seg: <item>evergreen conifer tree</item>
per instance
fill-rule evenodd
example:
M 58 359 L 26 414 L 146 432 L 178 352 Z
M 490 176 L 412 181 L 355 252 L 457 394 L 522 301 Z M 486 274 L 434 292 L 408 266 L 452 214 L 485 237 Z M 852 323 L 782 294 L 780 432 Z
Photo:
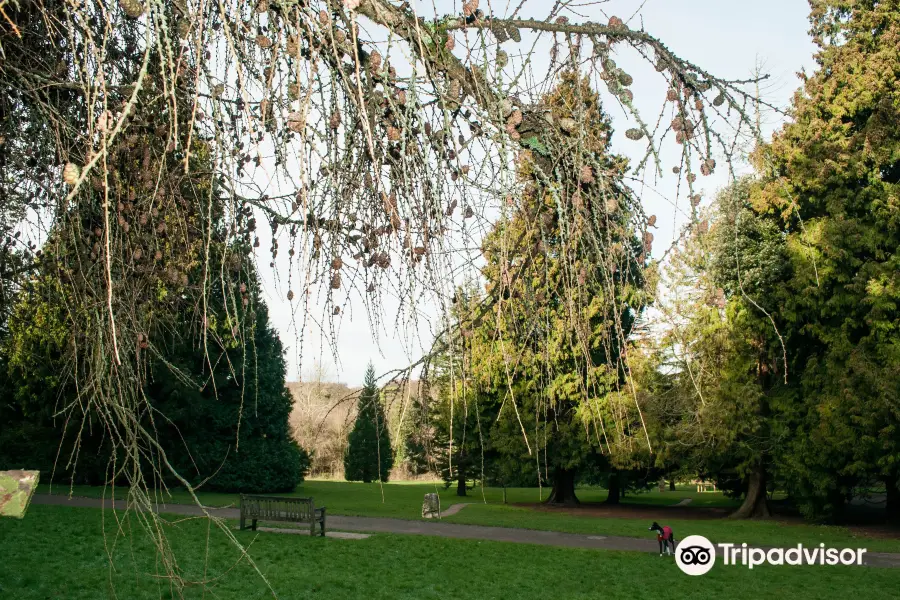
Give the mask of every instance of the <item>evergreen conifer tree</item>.
M 345 479 L 349 481 L 361 481 L 368 483 L 380 478 L 381 482 L 387 482 L 393 462 L 393 454 L 383 408 L 379 400 L 379 391 L 376 383 L 374 367 L 370 362 L 366 372 L 364 386 L 359 399 L 358 412 L 354 426 L 348 438 L 348 447 L 344 459 Z

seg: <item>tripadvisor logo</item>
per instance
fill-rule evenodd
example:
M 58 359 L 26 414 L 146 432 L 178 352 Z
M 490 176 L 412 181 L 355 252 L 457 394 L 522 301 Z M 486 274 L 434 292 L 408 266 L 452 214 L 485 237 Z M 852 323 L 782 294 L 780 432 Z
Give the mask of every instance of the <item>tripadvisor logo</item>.
M 716 555 L 714 546 L 707 538 L 697 535 L 692 535 L 683 539 L 678 545 L 675 553 L 676 563 L 683 572 L 689 575 L 702 575 L 708 572 L 715 565 Z
M 799 543 L 796 547 L 763 549 L 750 547 L 745 543 L 739 545 L 732 543 L 717 543 L 722 559 L 722 564 L 726 566 L 746 566 L 750 569 L 763 564 L 776 565 L 863 565 L 862 558 L 868 549 L 834 548 L 827 548 L 821 543 L 818 547 L 808 548 Z M 687 537 L 679 543 L 675 553 L 676 563 L 683 572 L 689 575 L 702 575 L 708 572 L 716 562 L 716 547 L 704 536 L 693 535 Z

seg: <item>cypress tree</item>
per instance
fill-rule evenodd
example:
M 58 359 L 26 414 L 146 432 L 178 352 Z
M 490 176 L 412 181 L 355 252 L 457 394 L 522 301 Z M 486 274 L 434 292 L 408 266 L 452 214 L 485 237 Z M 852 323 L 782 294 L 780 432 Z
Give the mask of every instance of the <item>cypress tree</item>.
M 358 413 L 352 430 L 348 438 L 348 446 L 344 459 L 345 479 L 349 481 L 361 481 L 368 483 L 380 477 L 380 481 L 387 482 L 393 463 L 393 454 L 383 408 L 379 400 L 379 391 L 376 383 L 374 367 L 370 362 L 365 375 L 364 387 L 360 395 L 358 406 Z

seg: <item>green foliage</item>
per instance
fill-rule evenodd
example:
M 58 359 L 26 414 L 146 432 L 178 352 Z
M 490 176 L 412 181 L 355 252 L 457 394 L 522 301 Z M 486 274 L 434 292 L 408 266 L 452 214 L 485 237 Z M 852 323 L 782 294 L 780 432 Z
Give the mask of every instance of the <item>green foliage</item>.
M 287 426 L 292 400 L 285 386 L 285 365 L 282 346 L 269 322 L 265 305 L 255 296 L 252 310 L 241 309 L 232 318 L 242 323 L 246 344 L 236 344 L 232 333 L 212 328 L 205 351 L 200 340 L 191 335 L 159 332 L 153 337 L 166 356 L 149 360 L 149 377 L 143 391 L 153 407 L 153 414 L 145 416 L 143 426 L 152 431 L 161 447 L 148 450 L 152 457 L 164 450 L 170 464 L 185 478 L 213 490 L 253 492 L 291 491 L 301 481 L 310 463 L 307 453 L 293 442 Z M 64 418 L 57 412 L 79 394 L 73 381 L 61 378 L 68 339 L 60 320 L 54 316 L 54 303 L 33 293 L 24 296 L 13 318 L 11 348 L 14 353 L 8 376 L 19 384 L 2 408 L 9 426 L 0 435 L 0 463 L 16 469 L 31 465 L 59 478 L 65 473 L 77 483 L 102 483 L 117 475 L 110 470 L 124 458 L 108 441 L 101 423 L 89 415 L 82 420 Z M 224 315 L 224 307 L 220 304 L 209 313 Z M 68 465 L 77 452 L 78 466 Z
M 44 246 L 40 261 L 18 298 L 1 351 L 8 378 L 0 414 L 11 426 L 0 431 L 0 466 L 36 468 L 83 484 L 121 480 L 143 472 L 148 483 L 179 482 L 172 468 L 187 481 L 214 489 L 251 492 L 290 491 L 302 480 L 310 459 L 292 440 L 287 426 L 292 400 L 285 386 L 284 353 L 259 294 L 255 269 L 247 257 L 246 246 L 229 240 L 220 223 L 225 208 L 214 179 L 201 175 L 176 179 L 161 192 L 153 208 L 139 216 L 142 186 L 139 156 L 149 158 L 160 140 L 148 135 L 142 147 L 136 142 L 108 160 L 116 166 L 115 181 L 120 223 L 132 218 L 133 227 L 124 227 L 109 250 L 100 248 L 104 213 L 98 197 L 63 215 Z M 128 379 L 136 391 L 99 403 L 99 389 L 118 376 Z M 120 301 L 107 305 L 107 274 L 99 254 L 109 251 L 115 297 L 128 297 L 127 310 Z M 195 139 L 193 166 L 201 174 L 209 162 L 208 146 Z M 128 426 L 133 438 L 114 433 L 129 410 L 135 413 Z M 222 285 L 207 286 L 205 270 L 222 274 Z M 170 168 L 182 168 L 181 162 L 170 152 L 159 159 Z M 188 230 L 176 243 L 163 233 L 177 226 Z M 115 314 L 117 350 L 111 349 L 110 312 Z M 183 219 L 166 218 L 174 206 L 186 207 Z M 96 326 L 91 334 L 74 327 L 76 323 Z M 110 352 L 124 359 L 111 370 Z M 184 323 L 199 322 L 205 326 L 185 328 Z
M 394 460 L 385 414 L 379 398 L 380 394 L 376 381 L 374 368 L 371 362 L 367 369 L 363 388 L 358 401 L 358 411 L 354 426 L 348 437 L 348 445 L 344 460 L 345 478 L 349 481 L 361 481 L 368 483 L 377 480 L 387 482 Z
M 779 311 L 791 267 L 784 237 L 776 223 L 761 217 L 752 210 L 751 197 L 761 184 L 754 178 L 744 178 L 723 189 L 695 226 L 675 249 L 665 272 L 668 293 L 661 308 L 668 326 L 658 348 L 646 347 L 646 367 L 635 371 L 638 387 L 645 389 L 644 402 L 658 448 L 657 463 L 664 471 L 679 470 L 692 477 L 698 475 L 714 479 L 733 496 L 748 495 L 738 515 L 759 516 L 768 514 L 765 493 L 777 456 L 789 431 L 782 411 L 794 390 L 784 383 L 784 352 L 780 342 L 791 343 L 791 338 L 778 337 L 785 326 Z
M 470 359 L 460 375 L 475 380 L 467 385 L 482 407 L 480 413 L 490 415 L 489 449 L 498 456 L 491 469 L 500 480 L 520 482 L 551 478 L 562 502 L 573 502 L 574 480 L 594 467 L 633 466 L 634 458 L 616 436 L 621 432 L 632 440 L 644 432 L 631 395 L 625 394 L 626 362 L 624 354 L 636 320 L 646 302 L 643 267 L 649 245 L 636 240 L 627 196 L 620 179 L 628 164 L 608 151 L 609 124 L 596 93 L 579 77 L 568 72 L 543 100 L 553 120 L 575 119 L 582 124 L 588 156 L 570 154 L 564 140 L 543 132 L 537 136 L 551 156 L 538 152 L 522 152 L 517 169 L 526 188 L 514 212 L 498 222 L 483 243 L 487 297 L 498 304 L 487 319 L 477 316 L 482 297 L 473 296 L 459 318 L 463 341 L 456 344 Z M 602 168 L 609 186 L 594 186 L 593 173 Z
M 408 473 L 413 476 L 419 476 L 435 471 L 434 447 L 434 428 L 429 424 L 428 411 L 429 404 L 420 394 L 411 399 L 409 408 L 402 427 L 401 433 L 402 457 L 398 451 L 397 462 L 405 464 Z
M 812 3 L 813 34 L 820 50 L 816 56 L 820 69 L 806 80 L 794 98 L 794 119 L 759 154 L 758 161 L 766 176 L 765 186 L 754 200 L 759 213 L 777 220 L 785 237 L 793 271 L 782 310 L 792 335 L 793 378 L 802 390 L 801 402 L 793 404 L 790 417 L 795 427 L 783 459 L 790 472 L 789 488 L 808 515 L 838 514 L 856 486 L 878 481 L 896 491 L 900 482 L 900 408 L 897 403 L 900 381 L 898 339 L 900 332 L 900 140 L 900 90 L 896 85 L 900 59 L 900 14 L 896 2 L 862 3 L 818 0 Z M 900 516 L 900 494 L 890 510 Z
M 255 310 L 237 316 L 255 320 L 245 326 L 247 335 L 252 336 L 245 346 L 207 345 L 209 357 L 187 340 L 180 340 L 167 349 L 165 363 L 156 361 L 152 380 L 146 391 L 158 412 L 166 418 L 155 420 L 157 433 L 170 460 L 179 472 L 195 484 L 205 481 L 204 487 L 214 490 L 254 493 L 291 491 L 301 482 L 309 467 L 309 455 L 293 441 L 287 424 L 293 401 L 285 385 L 285 364 L 282 345 L 269 322 L 265 305 L 256 297 Z M 209 363 L 220 366 L 209 373 Z M 171 377 L 172 371 L 181 374 L 181 378 Z
M 431 396 L 425 408 L 428 454 L 432 460 L 434 469 L 448 487 L 455 482 L 458 495 L 465 495 L 468 480 L 483 480 L 494 472 L 496 453 L 489 435 L 492 423 L 496 421 L 498 407 L 495 396 L 481 385 L 473 375 L 474 352 L 477 348 L 470 331 L 463 336 L 447 336 L 442 340 L 444 349 L 433 358 L 430 366 Z M 480 296 L 472 283 L 457 288 L 450 314 L 453 327 L 471 327 L 467 320 L 475 309 Z
M 713 475 L 739 493 L 747 488 L 747 474 L 774 475 L 808 516 L 838 516 L 857 489 L 874 485 L 887 487 L 889 512 L 900 515 L 900 423 L 898 358 L 900 245 L 900 96 L 895 77 L 900 64 L 900 16 L 895 3 L 855 3 L 829 0 L 812 2 L 812 32 L 820 50 L 816 57 L 820 67 L 794 96 L 793 121 L 755 154 L 760 178 L 740 180 L 721 193 L 713 210 L 673 259 L 675 295 L 671 310 L 676 322 L 664 343 L 669 350 L 660 362 L 671 367 L 666 381 L 650 385 L 658 390 L 653 419 L 671 454 L 664 459 L 691 465 L 695 471 Z

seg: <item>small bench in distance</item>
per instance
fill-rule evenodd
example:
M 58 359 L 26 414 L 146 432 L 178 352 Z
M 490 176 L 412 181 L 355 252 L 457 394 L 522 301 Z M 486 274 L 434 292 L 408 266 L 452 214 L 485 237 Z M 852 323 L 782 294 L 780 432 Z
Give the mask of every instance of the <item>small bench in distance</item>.
M 313 498 L 282 497 L 240 494 L 240 529 L 245 530 L 247 520 L 252 521 L 251 528 L 255 531 L 257 527 L 257 520 L 306 524 L 310 524 L 310 535 L 316 535 L 316 524 L 320 525 L 320 535 L 325 537 L 326 507 L 316 508 L 314 504 Z

